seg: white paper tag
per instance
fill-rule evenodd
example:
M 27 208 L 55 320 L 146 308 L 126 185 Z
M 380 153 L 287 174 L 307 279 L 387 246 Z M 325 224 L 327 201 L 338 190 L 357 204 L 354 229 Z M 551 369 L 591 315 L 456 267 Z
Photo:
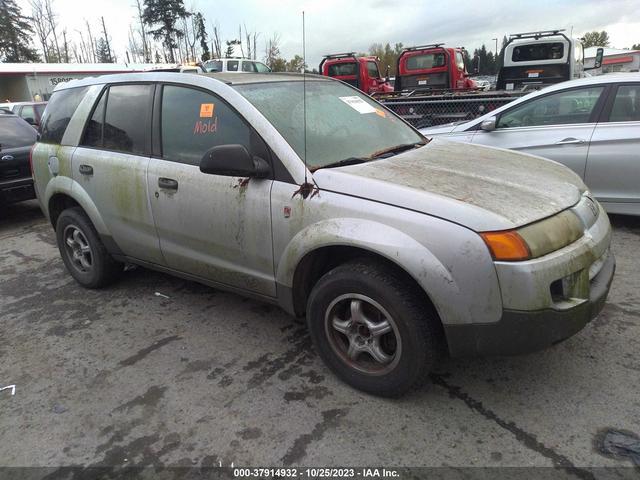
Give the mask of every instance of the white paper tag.
M 427 85 L 427 80 L 418 80 L 418 85 Z
M 506 87 L 506 90 L 513 90 L 514 88 L 514 84 L 512 83 L 507 83 L 505 87 Z
M 537 78 L 539 77 L 539 73 L 537 72 L 532 72 L 528 74 L 528 78 Z
M 375 113 L 375 108 L 369 104 L 359 97 L 355 96 L 348 96 L 346 97 L 339 97 L 342 101 L 357 111 L 361 114 L 371 113 Z

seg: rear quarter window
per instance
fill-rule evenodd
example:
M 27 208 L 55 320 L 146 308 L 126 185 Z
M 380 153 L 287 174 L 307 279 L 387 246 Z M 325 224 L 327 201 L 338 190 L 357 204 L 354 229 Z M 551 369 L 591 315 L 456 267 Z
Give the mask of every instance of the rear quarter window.
M 0 151 L 11 148 L 18 148 L 32 145 L 35 143 L 37 134 L 35 130 L 28 124 L 24 121 L 16 117 L 10 116 L 0 116 Z
M 67 127 L 71 119 L 77 108 L 87 91 L 89 87 L 78 87 L 54 92 L 51 99 L 48 103 L 41 121 L 42 128 L 40 142 L 54 144 L 60 144 Z

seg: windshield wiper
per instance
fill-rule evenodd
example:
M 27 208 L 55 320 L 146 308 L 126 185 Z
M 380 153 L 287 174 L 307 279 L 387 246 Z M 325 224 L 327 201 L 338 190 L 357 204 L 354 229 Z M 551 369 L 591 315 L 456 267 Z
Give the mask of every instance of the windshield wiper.
M 411 149 L 415 148 L 420 147 L 426 144 L 428 142 L 416 142 L 412 143 L 402 144 L 387 148 L 373 153 L 369 158 L 371 159 L 378 158 L 384 155 L 389 154 L 395 154 Z
M 334 162 L 314 168 L 313 171 L 323 168 L 331 168 L 344 166 L 357 164 L 366 162 L 370 159 L 362 157 L 350 157 L 345 159 Z

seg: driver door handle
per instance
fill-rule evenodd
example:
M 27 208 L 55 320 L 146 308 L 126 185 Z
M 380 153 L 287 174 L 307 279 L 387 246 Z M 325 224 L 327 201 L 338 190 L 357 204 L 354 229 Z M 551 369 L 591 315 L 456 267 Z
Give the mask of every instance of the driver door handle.
M 576 144 L 580 144 L 585 143 L 585 140 L 579 139 L 573 137 L 569 137 L 555 143 L 555 145 L 563 145 Z
M 158 179 L 158 184 L 159 188 L 163 189 L 172 190 L 177 190 L 178 188 L 178 183 L 176 180 L 168 178 L 161 177 L 159 178 Z

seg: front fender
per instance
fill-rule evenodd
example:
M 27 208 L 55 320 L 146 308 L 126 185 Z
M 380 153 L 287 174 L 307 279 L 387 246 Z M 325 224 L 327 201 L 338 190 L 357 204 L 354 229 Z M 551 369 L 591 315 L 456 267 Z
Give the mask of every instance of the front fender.
M 446 299 L 460 296 L 460 290 L 455 280 L 445 266 L 426 248 L 422 244 L 403 232 L 390 226 L 375 221 L 351 218 L 325 220 L 309 225 L 296 234 L 285 249 L 278 264 L 276 277 L 279 284 L 289 287 L 293 287 L 293 278 L 297 267 L 302 259 L 310 253 L 321 248 L 331 246 L 352 246 L 378 254 L 396 264 L 414 278 L 417 283 L 426 291 L 442 319 L 449 319 L 453 316 L 448 310 Z

